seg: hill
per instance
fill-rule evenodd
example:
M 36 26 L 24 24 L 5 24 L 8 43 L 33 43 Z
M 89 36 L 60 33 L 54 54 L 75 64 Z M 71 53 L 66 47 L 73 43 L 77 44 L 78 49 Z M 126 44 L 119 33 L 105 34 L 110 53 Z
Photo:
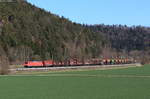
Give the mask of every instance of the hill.
M 150 59 L 150 28 L 148 27 L 139 26 L 135 26 L 129 27 L 125 25 L 126 26 L 120 25 L 104 25 L 103 24 L 99 25 L 87 26 L 94 32 L 98 32 L 103 34 L 104 36 L 105 34 L 106 39 L 111 42 L 111 43 L 110 47 L 116 49 L 116 51 L 122 52 L 140 60 L 149 61 Z
M 1 21 L 0 43 L 1 49 L 4 50 L 10 62 L 22 62 L 26 60 L 30 60 L 51 59 L 60 60 L 75 57 L 79 58 L 98 57 L 100 52 L 104 45 L 108 43 L 105 39 L 101 33 L 97 33 L 92 31 L 88 28 L 80 24 L 74 23 L 63 17 L 60 17 L 44 10 L 36 7 L 35 6 L 30 4 L 23 0 L 19 1 L 21 2 L 9 3 L 0 3 L 0 23 Z
M 148 27 L 139 26 L 135 26 L 129 27 L 121 25 L 95 25 L 93 26 L 89 26 L 89 28 L 95 32 L 99 32 L 103 33 L 106 37 L 107 39 L 111 41 L 111 46 L 112 48 L 116 48 L 118 51 L 125 50 L 129 52 L 129 51 L 136 50 L 148 50 L 150 47 L 150 28 Z

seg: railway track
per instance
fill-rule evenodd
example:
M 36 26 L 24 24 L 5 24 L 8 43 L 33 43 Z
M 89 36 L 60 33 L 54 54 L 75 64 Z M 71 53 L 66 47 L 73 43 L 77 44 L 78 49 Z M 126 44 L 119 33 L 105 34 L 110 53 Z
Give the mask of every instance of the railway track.
M 89 69 L 104 68 L 118 67 L 122 67 L 137 66 L 143 66 L 139 63 L 135 63 L 133 64 L 126 64 L 112 65 L 100 65 L 86 66 L 73 66 L 59 67 L 48 67 L 34 68 L 20 68 L 10 69 L 10 71 L 43 71 L 58 70 L 68 70 L 83 69 Z

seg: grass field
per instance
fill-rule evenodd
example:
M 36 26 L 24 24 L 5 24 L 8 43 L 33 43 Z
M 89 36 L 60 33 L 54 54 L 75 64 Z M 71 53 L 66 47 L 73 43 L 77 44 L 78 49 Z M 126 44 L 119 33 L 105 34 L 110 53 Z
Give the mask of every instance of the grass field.
M 150 65 L 146 65 L 143 67 L 134 67 L 123 69 L 101 70 L 82 71 L 66 72 L 45 73 L 30 75 L 24 75 L 4 76 L 0 76 L 0 99 L 150 99 Z

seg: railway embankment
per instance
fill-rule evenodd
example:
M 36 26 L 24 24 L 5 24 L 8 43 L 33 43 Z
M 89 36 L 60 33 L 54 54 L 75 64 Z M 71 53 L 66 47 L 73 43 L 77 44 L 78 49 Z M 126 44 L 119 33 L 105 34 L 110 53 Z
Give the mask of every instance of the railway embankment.
M 132 67 L 139 67 L 143 66 L 139 63 L 135 63 L 133 64 L 126 64 L 112 65 L 100 65 L 86 66 L 71 66 L 57 67 L 51 67 L 37 68 L 18 68 L 10 69 L 10 73 L 13 74 L 21 73 L 25 73 L 40 72 L 50 72 L 57 71 L 55 72 L 60 71 L 73 71 L 88 70 L 100 70 L 115 69 L 127 68 Z

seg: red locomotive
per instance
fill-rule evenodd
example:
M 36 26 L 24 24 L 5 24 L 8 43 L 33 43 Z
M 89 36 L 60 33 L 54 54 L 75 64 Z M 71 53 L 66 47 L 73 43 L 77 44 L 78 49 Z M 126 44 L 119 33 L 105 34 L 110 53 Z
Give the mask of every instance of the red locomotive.
M 31 67 L 51 67 L 66 66 L 82 66 L 87 65 L 85 66 L 90 65 L 106 65 L 121 64 L 128 64 L 136 62 L 132 59 L 99 59 L 83 60 L 82 61 L 75 59 L 70 59 L 72 60 L 60 61 L 47 60 L 41 61 L 29 61 L 25 62 L 24 67 L 28 68 Z
M 53 61 L 52 60 L 49 60 L 45 61 L 29 61 L 25 62 L 24 67 L 49 67 L 54 65 Z

